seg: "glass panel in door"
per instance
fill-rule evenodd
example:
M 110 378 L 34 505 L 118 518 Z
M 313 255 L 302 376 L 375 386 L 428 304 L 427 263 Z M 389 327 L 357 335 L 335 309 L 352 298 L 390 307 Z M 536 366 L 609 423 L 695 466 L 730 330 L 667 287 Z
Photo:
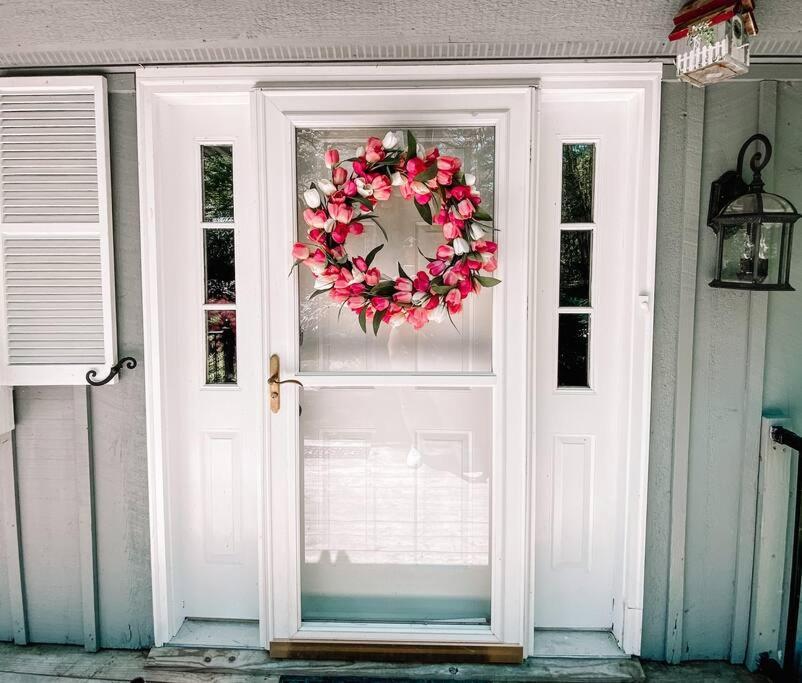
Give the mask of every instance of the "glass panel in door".
M 491 374 L 493 291 L 488 289 L 469 299 L 461 313 L 416 331 L 409 325 L 381 325 L 377 336 L 362 332 L 355 314 L 323 294 L 309 299 L 315 281 L 306 268 L 299 268 L 299 359 L 305 388 L 301 396 L 300 434 L 301 512 L 301 615 L 302 621 L 408 623 L 489 624 L 491 588 L 490 549 L 493 422 L 493 387 L 471 379 Z M 441 227 L 425 224 L 413 205 L 395 193 L 378 207 L 379 221 L 389 237 L 373 264 L 394 278 L 399 264 L 410 274 L 426 268 L 426 259 L 442 241 Z M 311 183 L 331 176 L 323 161 L 326 149 L 337 148 L 345 160 L 372 135 L 381 139 L 387 130 L 367 128 L 304 128 L 296 130 L 298 240 L 307 241 L 301 196 Z M 413 129 L 423 147 L 439 146 L 441 153 L 461 157 L 465 171 L 475 174 L 485 208 L 492 214 L 495 172 L 495 132 L 493 127 Z M 366 220 L 364 234 L 348 237 L 348 253 L 362 256 L 384 241 L 380 228 Z M 424 387 L 415 385 L 415 376 L 430 376 Z M 392 375 L 410 378 L 407 382 L 388 382 Z

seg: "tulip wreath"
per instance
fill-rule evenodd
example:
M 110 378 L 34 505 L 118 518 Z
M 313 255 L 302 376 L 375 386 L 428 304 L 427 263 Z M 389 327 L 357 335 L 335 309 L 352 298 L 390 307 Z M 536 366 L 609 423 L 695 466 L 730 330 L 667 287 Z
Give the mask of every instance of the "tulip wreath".
M 460 158 L 440 154 L 437 147 L 425 151 L 409 130 L 404 145 L 402 133 L 389 131 L 382 140 L 371 136 L 352 158 L 340 161 L 338 149 L 325 151 L 325 163 L 332 177 L 312 184 L 302 195 L 307 206 L 302 216 L 308 227 L 309 243 L 296 243 L 293 248 L 294 267 L 301 264 L 309 267 L 315 279 L 314 290 L 309 298 L 328 292 L 329 297 L 340 304 L 340 310 L 347 305 L 356 315 L 364 333 L 370 320 L 377 335 L 382 321 L 394 327 L 408 322 L 416 329 L 461 311 L 464 300 L 471 294 L 499 284 L 500 280 L 485 274 L 495 272 L 497 244 L 486 237 L 486 233 L 493 233 L 492 217 L 480 208 L 481 198 L 474 186 L 476 176 L 463 172 Z M 413 201 L 424 222 L 442 226 L 444 240 L 433 257 L 425 256 L 428 265 L 411 278 L 398 263 L 398 278 L 389 277 L 370 265 L 384 245 L 380 244 L 364 256 L 350 257 L 345 247 L 348 236 L 362 234 L 364 220 L 373 220 L 387 240 L 387 233 L 377 221 L 376 205 L 390 198 L 393 187 L 398 187 L 403 198 Z

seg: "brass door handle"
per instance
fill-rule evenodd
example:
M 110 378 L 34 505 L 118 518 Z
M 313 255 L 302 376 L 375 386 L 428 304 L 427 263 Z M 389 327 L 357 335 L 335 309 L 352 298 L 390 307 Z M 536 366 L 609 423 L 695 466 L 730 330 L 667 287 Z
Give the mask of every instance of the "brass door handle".
M 277 353 L 270 356 L 270 375 L 268 382 L 270 402 L 271 412 L 276 413 L 280 410 L 280 386 L 283 384 L 294 384 L 303 387 L 301 382 L 293 379 L 285 380 L 280 380 L 280 361 Z

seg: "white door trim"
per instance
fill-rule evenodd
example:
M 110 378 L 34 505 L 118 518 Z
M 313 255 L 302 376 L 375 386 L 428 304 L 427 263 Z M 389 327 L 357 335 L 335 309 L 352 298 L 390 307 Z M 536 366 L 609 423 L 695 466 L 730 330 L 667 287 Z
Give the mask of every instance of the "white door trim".
M 161 335 L 158 317 L 160 295 L 157 266 L 155 204 L 154 127 L 158 125 L 158 101 L 179 98 L 216 102 L 223 95 L 244 99 L 261 83 L 340 82 L 345 88 L 368 82 L 474 83 L 478 80 L 504 85 L 512 79 L 539 80 L 543 96 L 560 93 L 565 97 L 581 93 L 614 99 L 627 97 L 632 103 L 633 129 L 631 157 L 638 165 L 638 185 L 633 190 L 639 231 L 637 268 L 632 275 L 632 295 L 640 298 L 639 316 L 633 316 L 631 331 L 634 350 L 630 376 L 627 491 L 628 508 L 623 583 L 622 643 L 625 651 L 634 655 L 640 652 L 644 572 L 654 286 L 661 65 L 649 63 L 523 63 L 509 64 L 265 66 L 141 68 L 137 73 L 140 203 L 144 320 L 151 556 L 155 642 L 161 646 L 168 638 L 170 619 L 169 543 L 165 501 L 164 435 L 161 369 Z M 533 566 L 530 546 L 525 622 L 529 638 L 524 644 L 526 653 L 533 651 Z M 266 645 L 270 637 L 264 606 L 267 593 L 263 571 L 260 589 L 263 604 L 260 608 L 261 642 Z M 534 311 L 530 309 L 529 352 L 534 353 Z M 264 520 L 260 520 L 260 561 L 265 564 Z M 265 490 L 260 490 L 260 509 L 267 510 Z M 534 472 L 530 465 L 530 506 Z M 527 254 L 531 264 L 535 263 L 534 253 Z M 526 520 L 531 527 L 534 518 L 531 513 Z M 530 282 L 530 303 L 534 286 Z M 530 417 L 535 407 L 529 404 Z M 533 129 L 537 118 L 533 111 Z M 533 421 L 528 427 L 534 433 Z

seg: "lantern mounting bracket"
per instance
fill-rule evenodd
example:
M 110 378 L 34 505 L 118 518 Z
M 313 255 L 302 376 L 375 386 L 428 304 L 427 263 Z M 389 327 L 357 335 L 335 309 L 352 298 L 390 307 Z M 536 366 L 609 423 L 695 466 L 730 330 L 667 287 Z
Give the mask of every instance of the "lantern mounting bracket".
M 746 140 L 739 152 L 736 170 L 729 170 L 712 183 L 708 210 L 707 225 L 718 233 L 718 227 L 713 223 L 713 219 L 732 201 L 738 197 L 750 191 L 762 191 L 763 187 L 761 172 L 767 165 L 772 155 L 772 146 L 768 138 L 761 133 L 757 133 Z M 748 146 L 757 141 L 761 142 L 765 149 L 765 155 L 759 150 L 754 153 L 750 160 L 750 167 L 753 173 L 752 183 L 748 185 L 743 177 L 743 162 Z

